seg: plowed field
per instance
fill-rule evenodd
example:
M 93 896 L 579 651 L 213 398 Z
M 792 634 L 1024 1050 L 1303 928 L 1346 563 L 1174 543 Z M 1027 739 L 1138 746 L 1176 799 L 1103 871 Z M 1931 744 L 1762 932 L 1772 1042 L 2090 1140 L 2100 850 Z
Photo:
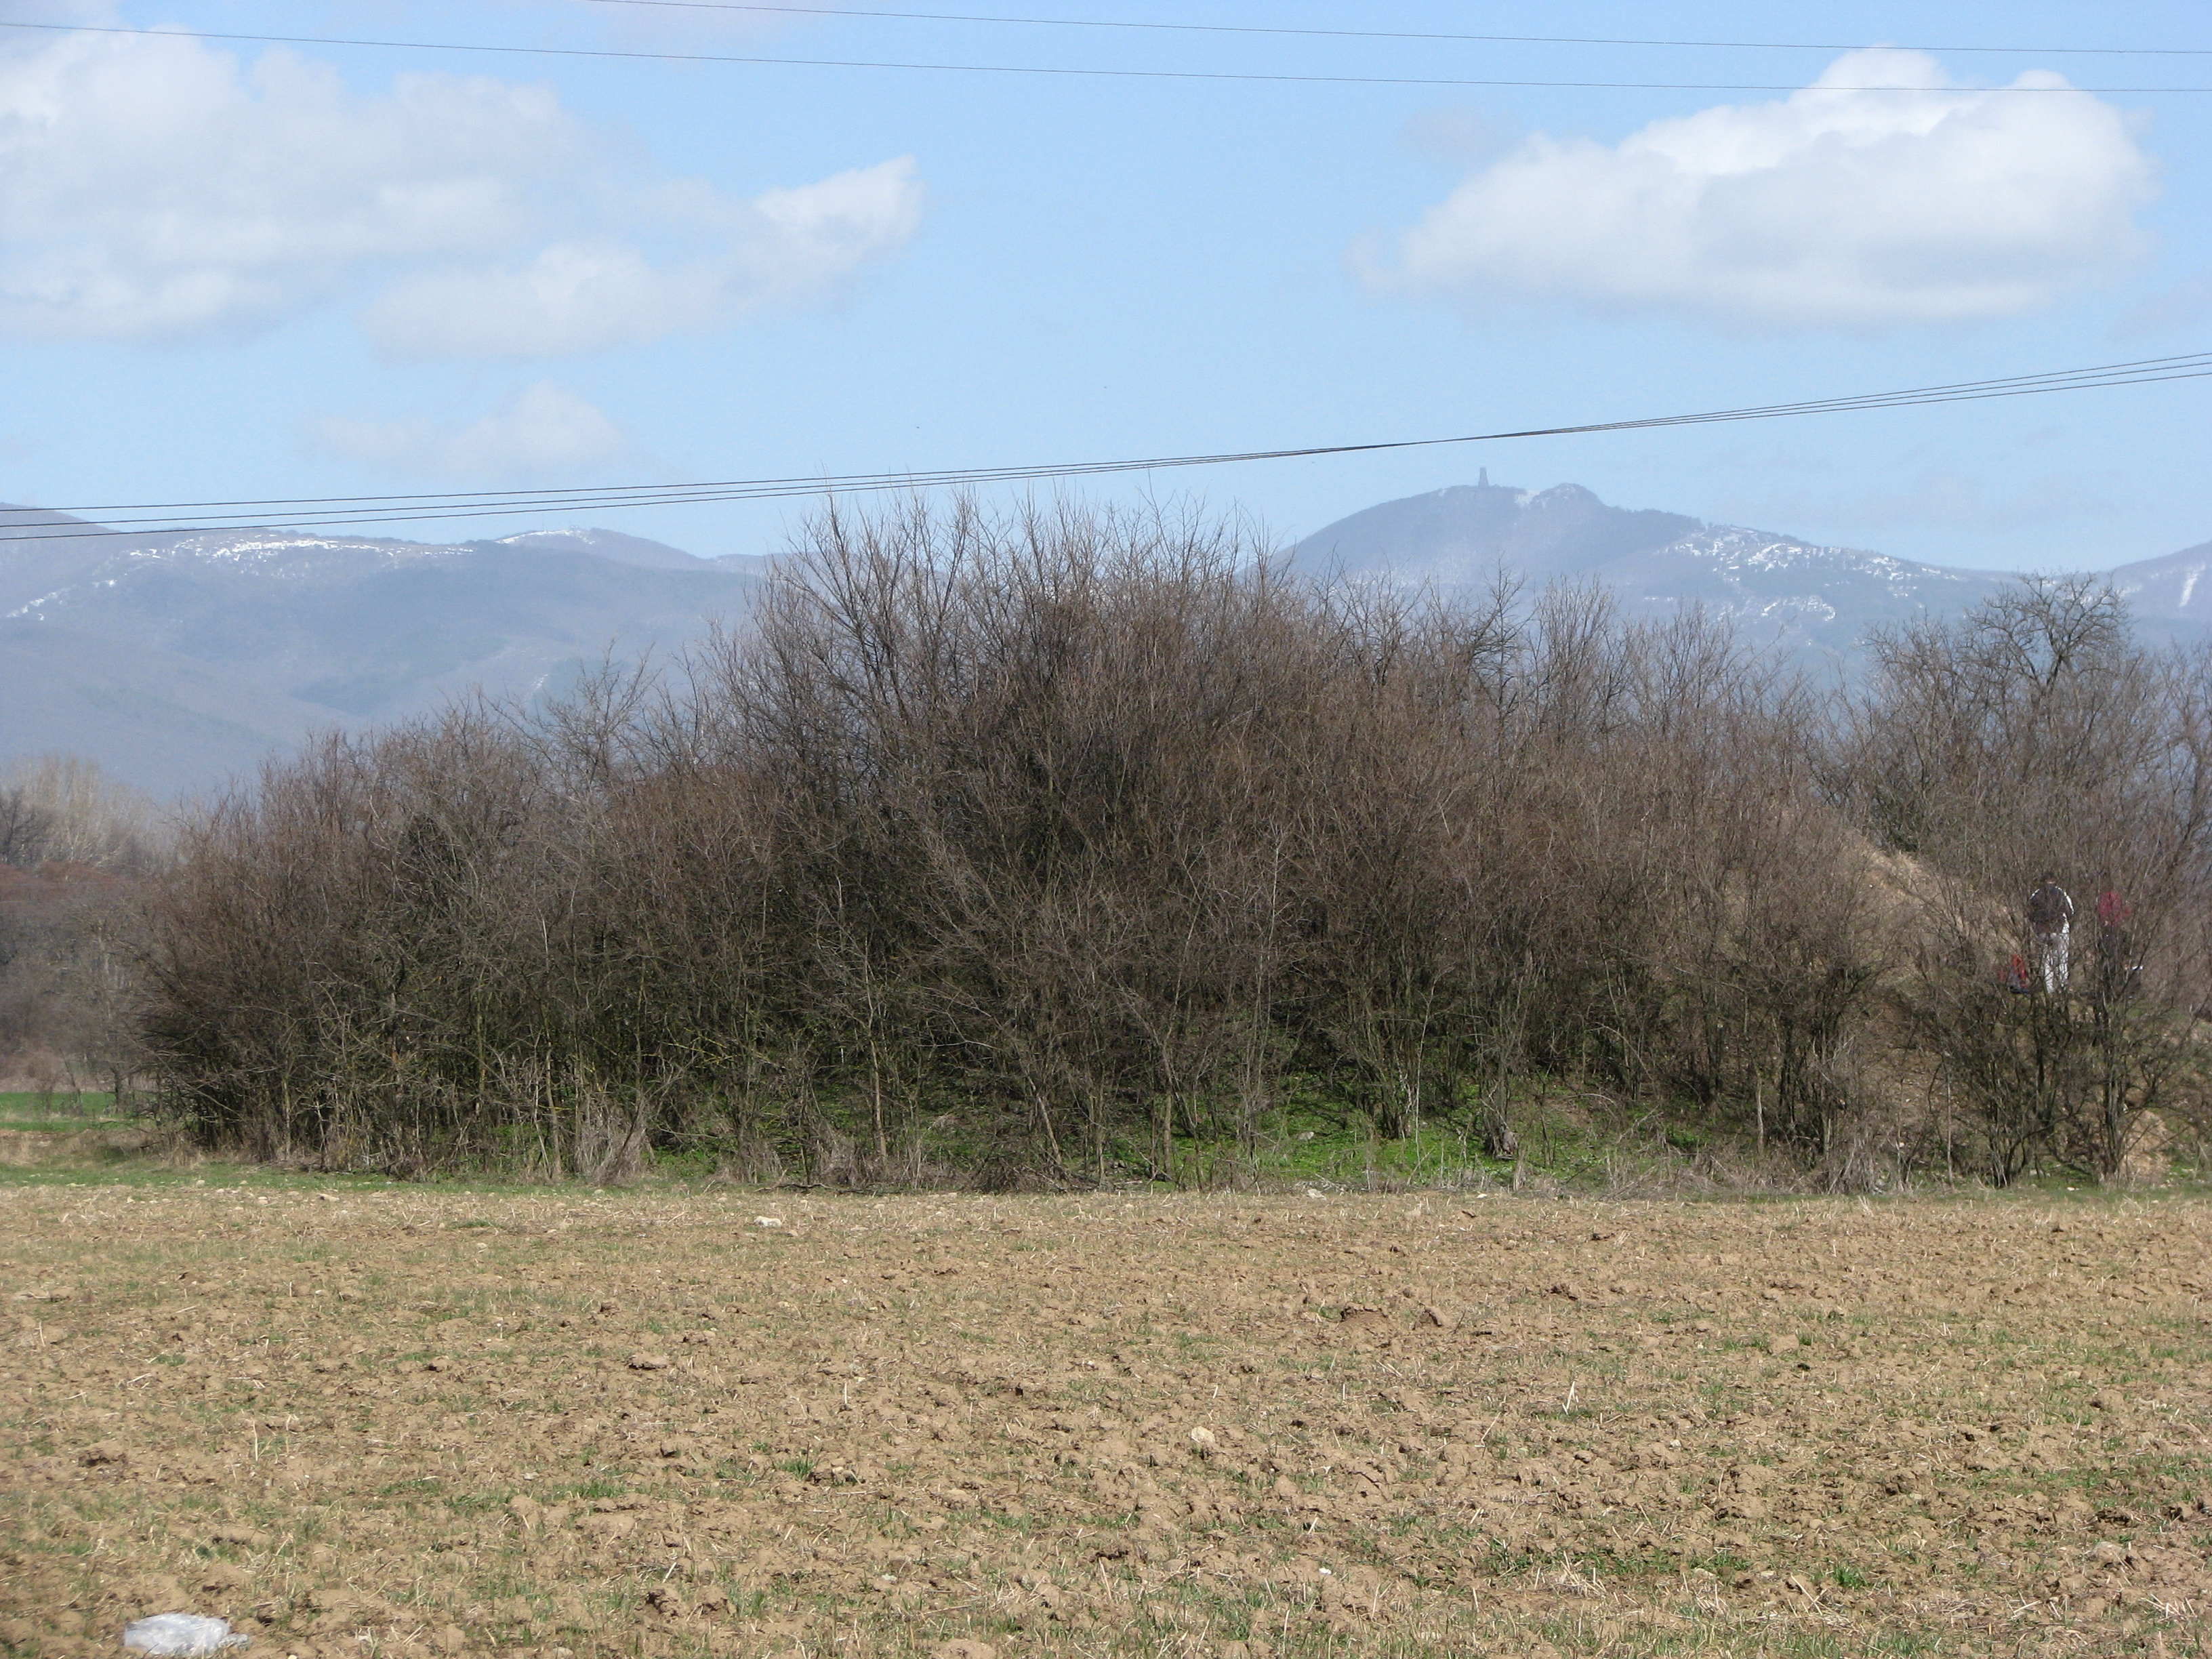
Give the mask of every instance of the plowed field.
M 127 1619 L 174 1609 L 227 1615 L 264 1657 L 455 1653 L 927 1655 L 2202 1653 L 2211 1607 L 2212 1206 L 2190 1199 L 1620 1205 L 1523 1198 L 809 1199 L 710 1190 L 685 1195 L 26 1185 L 0 1193 L 0 1283 L 14 1328 L 0 1367 L 0 1643 L 22 1654 L 112 1653 Z

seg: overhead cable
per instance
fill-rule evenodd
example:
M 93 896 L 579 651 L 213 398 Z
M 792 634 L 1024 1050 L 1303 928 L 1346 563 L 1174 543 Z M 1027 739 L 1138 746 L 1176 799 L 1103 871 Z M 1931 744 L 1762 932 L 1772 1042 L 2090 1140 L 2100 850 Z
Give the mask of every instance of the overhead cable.
M 236 43 L 362 48 L 565 58 L 1107 79 L 1219 82 L 1497 88 L 1604 89 L 1715 93 L 1794 93 L 1805 88 L 1798 82 L 1680 82 L 1328 74 L 1030 65 L 800 57 L 261 33 L 178 27 L 137 27 L 0 19 L 0 27 L 60 33 L 179 38 Z M 2205 93 L 2208 86 L 2076 87 L 2018 84 L 1984 88 L 1942 88 L 1899 84 L 1846 86 L 1823 84 L 1822 91 L 1926 94 L 1966 91 L 1995 94 L 2084 93 L 2105 95 Z
M 1529 35 L 1011 15 L 788 4 L 741 3 L 737 0 L 589 0 L 590 3 L 683 10 L 792 15 L 812 18 L 921 21 L 1161 33 L 1448 43 L 1583 46 L 1615 47 L 1827 52 L 1864 50 L 1869 43 Z M 1883 42 L 1872 44 L 1882 49 L 1960 54 L 2076 56 L 2212 57 L 2212 47 L 2155 47 L 1941 45 Z
M 7 526 L 0 542 L 46 541 L 130 533 L 148 536 L 258 530 L 343 529 L 376 525 L 968 487 L 1543 438 L 1651 429 L 1976 401 L 2212 377 L 2212 351 L 2072 369 L 1725 410 L 1430 438 L 1391 440 L 1110 460 L 664 483 L 614 484 L 539 490 L 94 504 L 45 510 L 76 516 L 99 514 L 100 523 Z

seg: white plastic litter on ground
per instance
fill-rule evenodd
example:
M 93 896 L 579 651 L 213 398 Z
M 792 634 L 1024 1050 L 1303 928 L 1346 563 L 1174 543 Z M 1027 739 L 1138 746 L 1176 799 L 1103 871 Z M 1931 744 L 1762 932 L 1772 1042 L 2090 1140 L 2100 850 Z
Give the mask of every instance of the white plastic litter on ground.
M 125 1648 L 151 1656 L 208 1656 L 225 1650 L 246 1646 L 251 1638 L 233 1632 L 226 1620 L 185 1613 L 164 1613 L 141 1620 L 126 1627 L 121 1638 Z

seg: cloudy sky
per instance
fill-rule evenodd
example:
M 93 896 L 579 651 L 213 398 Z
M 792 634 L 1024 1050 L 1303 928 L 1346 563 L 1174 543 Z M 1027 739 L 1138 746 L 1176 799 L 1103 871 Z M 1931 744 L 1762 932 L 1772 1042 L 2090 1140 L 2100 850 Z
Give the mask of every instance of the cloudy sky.
M 973 9 L 1199 30 L 942 21 L 629 0 L 0 0 L 0 500 L 68 506 L 939 469 L 1428 437 L 1785 401 L 2212 349 L 2212 13 L 2200 3 L 1773 4 L 1142 0 Z M 1201 492 L 1291 538 L 1373 501 L 1460 482 L 1584 483 L 1608 499 L 1972 566 L 2099 568 L 2212 538 L 2203 443 L 2212 380 L 2008 402 L 1230 467 L 1092 485 L 1103 494 Z M 597 518 L 707 555 L 773 550 L 793 509 L 692 506 Z M 1341 28 L 1803 44 L 1803 47 L 1380 40 L 1269 31 Z M 477 52 L 330 43 L 341 40 L 541 49 Z M 493 534 L 564 518 L 469 524 Z

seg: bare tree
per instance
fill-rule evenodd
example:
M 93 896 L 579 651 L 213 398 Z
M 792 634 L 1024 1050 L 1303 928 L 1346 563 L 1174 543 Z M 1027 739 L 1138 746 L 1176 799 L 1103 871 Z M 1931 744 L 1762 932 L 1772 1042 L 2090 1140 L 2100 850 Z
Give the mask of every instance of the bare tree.
M 2194 1011 L 2206 1001 L 2208 963 L 2203 920 L 2212 890 L 2212 750 L 2208 748 L 2206 658 L 2153 652 L 2133 641 L 2119 598 L 2088 578 L 2020 584 L 1951 624 L 1926 622 L 1876 637 L 1877 681 L 1855 713 L 1858 789 L 1874 832 L 1933 872 L 1918 972 L 1906 1003 L 1923 1036 L 1985 1127 L 1989 1176 L 2006 1182 L 2039 1158 L 2058 1158 L 2110 1176 L 2121 1168 L 2148 1114 L 2174 1103 L 2173 1088 L 2199 1065 Z M 2074 971 L 2047 981 L 2027 923 L 2027 893 L 2048 872 L 2073 890 L 2085 948 Z

